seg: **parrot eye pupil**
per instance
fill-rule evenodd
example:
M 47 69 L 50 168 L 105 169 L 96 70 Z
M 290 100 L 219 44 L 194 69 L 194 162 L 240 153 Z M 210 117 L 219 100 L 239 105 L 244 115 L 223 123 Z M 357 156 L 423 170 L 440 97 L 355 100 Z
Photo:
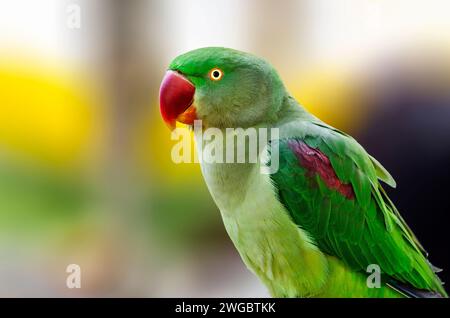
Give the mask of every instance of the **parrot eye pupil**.
M 215 68 L 211 70 L 209 74 L 210 79 L 214 81 L 220 81 L 223 76 L 223 71 L 218 68 Z

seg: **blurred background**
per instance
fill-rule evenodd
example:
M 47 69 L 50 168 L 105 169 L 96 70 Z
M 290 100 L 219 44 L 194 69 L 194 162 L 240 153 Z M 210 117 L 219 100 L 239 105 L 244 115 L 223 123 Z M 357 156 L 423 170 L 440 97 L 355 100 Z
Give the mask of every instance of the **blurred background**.
M 441 278 L 449 282 L 448 229 L 450 181 L 450 2 L 435 0 L 338 0 L 275 1 L 271 0 L 189 0 L 88 1 L 84 0 L 0 0 L 0 296 L 47 296 L 251 297 L 268 296 L 266 290 L 244 266 L 225 233 L 219 214 L 203 183 L 198 164 L 173 164 L 169 154 L 174 142 L 159 116 L 158 95 L 159 85 L 168 63 L 180 53 L 203 46 L 225 46 L 251 52 L 269 60 L 280 73 L 290 91 L 305 107 L 325 121 L 355 136 L 369 152 L 381 161 L 397 180 L 398 188 L 389 192 L 400 211 L 429 252 L 431 262 L 444 269 Z M 66 267 L 73 262 L 81 267 L 81 289 L 68 289 Z

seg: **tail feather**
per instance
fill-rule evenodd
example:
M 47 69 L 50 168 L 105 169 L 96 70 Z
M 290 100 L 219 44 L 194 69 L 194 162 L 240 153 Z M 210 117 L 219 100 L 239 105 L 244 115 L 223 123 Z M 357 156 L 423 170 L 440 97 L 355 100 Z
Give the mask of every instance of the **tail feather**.
M 419 289 L 413 287 L 409 285 L 395 281 L 391 280 L 393 281 L 388 282 L 387 284 L 392 288 L 403 295 L 410 298 L 447 298 L 447 296 L 434 291 Z
M 435 266 L 427 259 L 427 261 L 429 265 L 433 271 L 435 273 L 439 273 L 443 271 L 444 270 L 440 268 Z

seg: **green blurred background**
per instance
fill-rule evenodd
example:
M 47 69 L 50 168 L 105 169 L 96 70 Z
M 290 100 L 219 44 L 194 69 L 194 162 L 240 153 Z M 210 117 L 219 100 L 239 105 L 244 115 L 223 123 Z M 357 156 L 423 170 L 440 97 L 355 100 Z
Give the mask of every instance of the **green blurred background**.
M 203 46 L 225 46 L 247 51 L 266 58 L 277 68 L 292 94 L 309 110 L 327 122 L 353 135 L 393 173 L 399 187 L 392 195 L 405 218 L 429 251 L 436 266 L 449 268 L 447 239 L 450 148 L 450 1 L 324 0 L 253 0 L 249 1 L 227 0 L 148 0 L 120 1 L 0 0 L 0 296 L 74 296 L 255 297 L 268 295 L 265 289 L 245 267 L 227 237 L 218 212 L 204 185 L 198 164 L 172 164 L 170 150 L 174 143 L 159 115 L 158 102 L 159 85 L 168 63 L 180 53 Z M 81 289 L 67 289 L 66 284 L 66 267 L 73 262 L 81 267 Z M 80 10 L 81 28 L 71 28 L 68 24 L 74 3 Z

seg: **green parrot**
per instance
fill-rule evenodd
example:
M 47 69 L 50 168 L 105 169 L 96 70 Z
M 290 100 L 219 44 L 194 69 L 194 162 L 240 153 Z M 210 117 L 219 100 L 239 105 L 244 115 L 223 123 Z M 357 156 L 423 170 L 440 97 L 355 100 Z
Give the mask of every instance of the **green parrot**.
M 160 109 L 163 120 L 173 129 L 177 121 L 190 125 L 201 119 L 202 130 L 213 128 L 226 134 L 228 128 L 256 128 L 277 129 L 278 136 L 269 140 L 258 156 L 269 156 L 274 149 L 278 149 L 278 169 L 273 173 L 261 173 L 261 168 L 268 167 L 273 159 L 242 163 L 201 161 L 201 170 L 209 190 L 220 211 L 226 230 L 247 267 L 266 285 L 271 295 L 279 297 L 448 297 L 436 273 L 438 269 L 427 260 L 427 254 L 382 187 L 380 180 L 392 187 L 396 186 L 394 179 L 378 161 L 367 153 L 357 141 L 347 134 L 326 124 L 308 112 L 289 94 L 275 69 L 267 61 L 247 53 L 222 47 L 209 47 L 195 50 L 176 57 L 170 64 L 160 87 Z M 379 268 L 379 284 L 370 284 L 370 275 L 377 272 Z M 204 147 L 208 141 L 196 140 L 197 147 Z

